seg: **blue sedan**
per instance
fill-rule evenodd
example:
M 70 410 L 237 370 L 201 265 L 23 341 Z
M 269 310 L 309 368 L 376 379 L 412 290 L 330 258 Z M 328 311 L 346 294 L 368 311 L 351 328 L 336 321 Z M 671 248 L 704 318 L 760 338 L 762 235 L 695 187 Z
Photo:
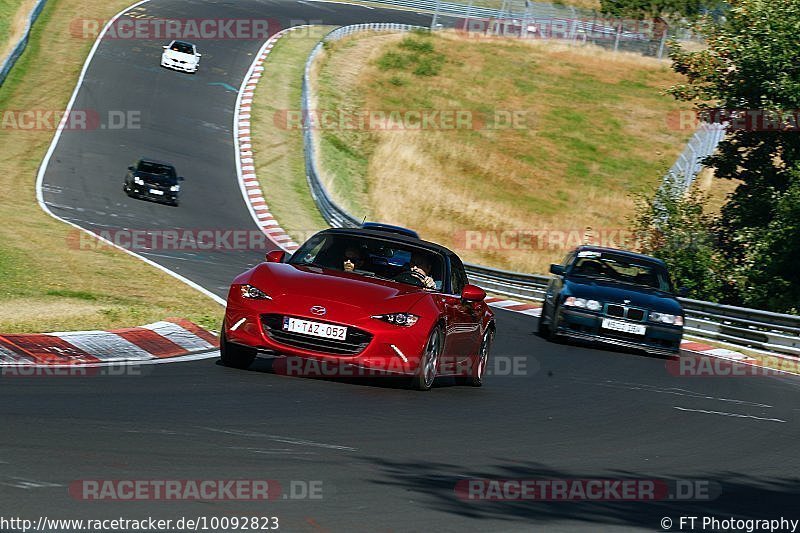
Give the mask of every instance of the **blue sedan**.
M 554 275 L 548 286 L 538 328 L 539 334 L 552 340 L 562 336 L 641 349 L 654 353 L 669 354 L 679 353 L 683 332 L 684 312 L 676 297 L 666 266 L 661 260 L 641 254 L 615 249 L 592 246 L 580 246 L 568 254 L 562 263 L 551 265 L 550 272 Z

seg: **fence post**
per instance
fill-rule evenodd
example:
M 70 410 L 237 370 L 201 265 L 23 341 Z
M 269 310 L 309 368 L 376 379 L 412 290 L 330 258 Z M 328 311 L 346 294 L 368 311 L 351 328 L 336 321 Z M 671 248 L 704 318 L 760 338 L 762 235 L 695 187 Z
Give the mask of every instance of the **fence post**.
M 669 33 L 669 28 L 665 23 L 664 30 L 661 34 L 661 41 L 658 45 L 658 58 L 663 60 L 664 54 L 664 47 L 667 43 L 667 33 Z

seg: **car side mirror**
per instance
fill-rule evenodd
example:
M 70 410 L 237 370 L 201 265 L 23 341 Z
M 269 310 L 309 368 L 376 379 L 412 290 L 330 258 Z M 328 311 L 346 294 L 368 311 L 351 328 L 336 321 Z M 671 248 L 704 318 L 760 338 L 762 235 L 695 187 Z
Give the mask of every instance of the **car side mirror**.
M 169 48 L 169 46 L 168 45 L 164 45 L 161 47 L 165 50 Z
M 461 296 L 462 300 L 472 302 L 477 302 L 482 301 L 486 298 L 486 294 L 484 290 L 477 286 L 468 284 L 463 287 Z
M 680 297 L 686 297 L 689 293 L 689 288 L 685 286 L 680 286 L 677 291 L 677 295 Z
M 559 264 L 551 264 L 549 270 L 550 273 L 555 275 L 562 276 L 564 275 L 565 271 L 565 267 Z
M 284 262 L 286 256 L 286 252 L 282 250 L 274 250 L 266 253 L 266 261 L 270 263 L 280 263 Z
M 177 177 L 178 181 L 183 181 L 186 179 L 183 177 L 178 177 L 178 179 Z
M 135 171 L 135 167 L 133 166 L 128 166 L 128 170 L 131 171 Z
M 202 57 L 202 54 L 198 53 L 196 53 L 196 57 Z

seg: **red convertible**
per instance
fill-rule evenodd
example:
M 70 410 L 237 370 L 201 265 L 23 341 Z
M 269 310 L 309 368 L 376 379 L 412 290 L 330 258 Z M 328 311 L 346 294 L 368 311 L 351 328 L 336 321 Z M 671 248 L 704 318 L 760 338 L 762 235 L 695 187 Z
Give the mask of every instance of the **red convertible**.
M 410 376 L 414 389 L 429 390 L 437 376 L 449 375 L 474 386 L 482 385 L 495 329 L 494 315 L 485 302 L 485 291 L 468 283 L 462 262 L 455 253 L 441 246 L 419 239 L 413 231 L 386 225 L 370 224 L 358 229 L 328 229 L 314 235 L 289 258 L 283 250 L 267 253 L 267 260 L 238 276 L 230 288 L 221 335 L 221 361 L 227 366 L 246 369 L 259 353 L 297 358 L 342 368 L 359 369 L 384 375 Z

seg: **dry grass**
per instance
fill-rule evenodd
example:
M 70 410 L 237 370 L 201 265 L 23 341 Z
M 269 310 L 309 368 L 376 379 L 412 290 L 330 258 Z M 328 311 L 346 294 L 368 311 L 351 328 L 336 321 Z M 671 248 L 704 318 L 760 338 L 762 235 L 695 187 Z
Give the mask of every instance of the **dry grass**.
M 22 35 L 27 24 L 30 12 L 35 4 L 36 0 L 0 0 L 0 63 L 2 63 L 15 46 Z
M 278 41 L 265 64 L 265 74 L 256 89 L 251 122 L 256 172 L 272 213 L 284 229 L 298 242 L 303 242 L 309 234 L 327 226 L 315 206 L 306 179 L 302 129 L 290 127 L 296 122 L 290 119 L 287 127 L 287 112 L 299 112 L 304 66 L 308 55 L 320 38 L 332 28 L 327 26 L 312 27 L 307 31 L 289 33 Z
M 699 173 L 693 186 L 708 196 L 708 202 L 706 206 L 707 213 L 714 215 L 718 215 L 730 196 L 735 190 L 741 182 L 738 180 L 731 180 L 715 179 L 714 170 L 706 167 Z
M 69 245 L 74 230 L 43 213 L 35 201 L 35 177 L 39 165 L 53 136 L 53 131 L 18 131 L 0 129 L 0 204 L 0 308 L 4 309 L 0 322 L 3 333 L 131 326 L 171 316 L 184 316 L 207 326 L 218 326 L 222 311 L 218 304 L 167 275 L 140 262 L 121 252 L 110 250 L 81 250 Z M 0 90 L 0 109 L 26 110 L 35 109 L 64 109 L 92 41 L 71 36 L 69 21 L 82 17 L 108 18 L 129 4 L 129 0 L 100 1 L 96 0 L 60 0 L 48 4 L 35 26 L 29 47 Z M 52 54 L 52 43 L 59 43 L 59 54 Z
M 318 79 L 320 107 L 353 110 L 460 110 L 491 116 L 497 111 L 520 111 L 524 119 L 524 128 L 495 128 L 469 127 L 398 131 L 321 131 L 320 151 L 335 194 L 355 215 L 416 228 L 427 238 L 449 245 L 470 261 L 523 271 L 544 272 L 548 264 L 562 255 L 589 226 L 596 235 L 627 229 L 635 193 L 653 191 L 686 142 L 689 132 L 671 130 L 665 117 L 681 107 L 662 91 L 679 80 L 666 62 L 631 54 L 616 54 L 594 47 L 572 47 L 551 43 L 491 39 L 486 42 L 447 33 L 427 38 L 447 58 L 438 76 L 416 76 L 407 69 L 380 69 L 378 59 L 388 51 L 400 52 L 401 35 L 360 37 L 337 43 L 322 64 Z M 547 237 L 518 249 L 513 242 L 498 246 L 491 238 L 503 229 L 546 233 Z M 469 230 L 489 235 L 480 245 L 465 246 L 464 237 Z
M 576 7 L 591 10 L 599 11 L 601 6 L 600 0 L 557 0 L 550 3 L 560 6 Z M 464 0 L 459 0 L 454 3 L 460 3 L 467 7 L 470 3 L 476 7 L 483 7 L 497 9 L 503 8 L 503 0 Z M 373 5 L 377 7 L 384 8 L 388 7 L 385 3 L 371 2 L 368 0 L 330 0 L 335 1 L 351 2 L 369 5 Z M 520 1 L 512 2 L 512 11 L 519 12 L 523 12 L 525 8 L 524 2 Z M 398 10 L 421 11 L 416 9 L 397 7 Z

